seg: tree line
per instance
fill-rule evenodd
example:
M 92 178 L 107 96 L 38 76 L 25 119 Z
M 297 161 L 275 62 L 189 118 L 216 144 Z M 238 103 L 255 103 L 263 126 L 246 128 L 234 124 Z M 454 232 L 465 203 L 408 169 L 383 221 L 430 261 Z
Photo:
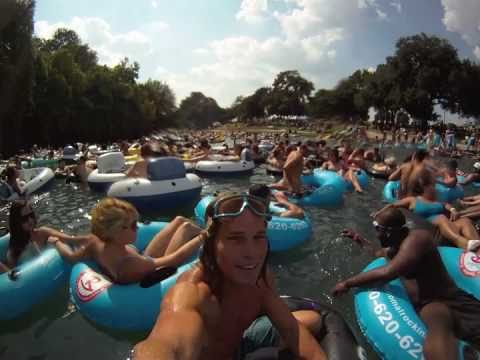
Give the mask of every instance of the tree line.
M 341 81 L 332 89 L 315 89 L 313 83 L 294 70 L 283 71 L 276 76 L 271 86 L 261 87 L 249 96 L 238 96 L 229 108 L 222 109 L 214 99 L 199 92 L 193 92 L 177 106 L 174 91 L 164 82 L 156 80 L 138 81 L 140 65 L 126 58 L 112 68 L 99 64 L 96 52 L 83 42 L 73 30 L 59 28 L 51 39 L 43 39 L 33 36 L 34 0 L 3 0 L 0 5 L 0 77 L 0 154 L 8 156 L 35 143 L 41 146 L 60 146 L 72 142 L 107 142 L 115 140 L 136 138 L 158 129 L 170 127 L 204 128 L 215 122 L 234 118 L 253 120 L 271 115 L 306 115 L 317 118 L 341 117 L 347 119 L 366 118 L 370 107 L 374 106 L 382 117 L 392 117 L 402 109 L 421 121 L 436 119 L 434 108 L 437 103 L 452 112 L 467 116 L 480 117 L 480 103 L 475 98 L 480 86 L 480 66 L 472 61 L 459 59 L 457 51 L 446 39 L 420 34 L 399 39 L 394 54 L 373 70 L 359 70 Z

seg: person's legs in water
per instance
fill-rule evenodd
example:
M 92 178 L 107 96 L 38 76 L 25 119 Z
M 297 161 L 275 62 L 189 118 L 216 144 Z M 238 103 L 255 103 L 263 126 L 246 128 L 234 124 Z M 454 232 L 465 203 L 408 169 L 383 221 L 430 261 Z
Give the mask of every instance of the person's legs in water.
M 362 193 L 363 191 L 358 181 L 358 179 L 355 173 L 355 169 L 349 169 L 346 174 L 346 178 L 351 182 L 356 192 Z
M 202 229 L 196 225 L 190 222 L 185 222 L 179 227 L 171 239 L 165 251 L 164 255 L 167 255 L 173 253 L 178 249 L 191 240 L 200 233 Z
M 434 302 L 424 306 L 420 312 L 420 316 L 424 322 L 427 328 L 423 349 L 424 355 L 426 360 L 450 360 L 457 359 L 457 345 L 458 341 L 453 334 L 453 321 L 451 313 L 448 307 L 442 303 Z
M 284 179 L 282 178 L 279 182 L 269 185 L 270 188 L 275 190 L 284 191 L 289 191 L 288 182 Z
M 453 223 L 444 215 L 442 214 L 437 216 L 431 223 L 438 227 L 442 236 L 449 240 L 453 242 L 457 247 L 465 249 L 467 245 L 469 239 L 468 239 L 461 235 L 459 227 L 454 223 Z
M 171 243 L 173 239 L 174 235 L 181 226 L 186 223 L 191 223 L 186 217 L 178 216 L 173 220 L 159 232 L 155 236 L 150 242 L 146 249 L 145 248 L 144 254 L 153 257 L 160 257 L 165 255 L 167 249 Z M 193 233 L 192 237 L 195 235 Z
M 297 195 L 301 195 L 302 194 L 302 190 L 300 178 L 294 174 L 290 171 L 284 170 L 284 178 L 285 176 L 289 185 L 289 191 Z
M 462 218 L 455 221 L 454 224 L 455 225 L 460 228 L 460 233 L 466 238 L 470 240 L 480 240 L 480 236 L 477 230 L 470 219 L 468 218 Z M 474 251 L 479 255 L 480 255 L 480 248 Z

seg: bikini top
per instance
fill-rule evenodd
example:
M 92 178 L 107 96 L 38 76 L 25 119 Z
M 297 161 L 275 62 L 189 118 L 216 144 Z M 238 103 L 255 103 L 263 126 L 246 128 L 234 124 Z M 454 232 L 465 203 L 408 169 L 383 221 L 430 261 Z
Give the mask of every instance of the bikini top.
M 438 202 L 430 202 L 424 201 L 417 197 L 415 201 L 415 205 L 413 211 L 416 214 L 422 217 L 426 218 L 430 216 L 442 214 L 444 211 L 444 206 L 442 203 Z

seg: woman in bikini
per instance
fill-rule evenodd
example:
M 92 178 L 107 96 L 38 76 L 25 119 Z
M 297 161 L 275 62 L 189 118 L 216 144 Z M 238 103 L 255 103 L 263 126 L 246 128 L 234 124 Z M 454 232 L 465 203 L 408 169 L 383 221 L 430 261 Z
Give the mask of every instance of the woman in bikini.
M 133 245 L 136 239 L 137 231 L 138 213 L 134 207 L 127 202 L 113 198 L 104 198 L 92 211 L 92 223 L 91 234 L 87 236 L 82 246 L 73 250 L 58 238 L 54 237 L 49 238 L 49 242 L 53 243 L 62 256 L 68 260 L 73 262 L 85 259 L 93 259 L 99 265 L 103 272 L 116 283 L 124 284 L 137 282 L 160 267 L 177 266 L 183 263 L 199 249 L 204 237 L 202 230 L 187 219 L 182 217 L 178 216 L 159 232 L 153 238 L 142 254 Z
M 453 243 L 455 246 L 469 250 L 476 250 L 480 245 L 480 236 L 469 218 L 460 218 L 456 209 L 448 203 L 441 203 L 436 200 L 435 181 L 435 177 L 431 171 L 424 169 L 419 175 L 414 187 L 414 196 L 408 196 L 388 205 L 375 214 L 377 214 L 390 207 L 409 209 L 413 213 L 423 218 L 438 228 L 442 236 Z M 445 214 L 449 214 L 448 218 Z

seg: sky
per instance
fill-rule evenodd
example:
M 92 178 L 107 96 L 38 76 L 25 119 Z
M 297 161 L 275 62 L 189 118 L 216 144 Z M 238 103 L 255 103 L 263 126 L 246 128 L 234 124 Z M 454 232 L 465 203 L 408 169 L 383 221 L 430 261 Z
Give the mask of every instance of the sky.
M 373 69 L 395 52 L 395 43 L 399 38 L 423 32 L 448 39 L 458 50 L 460 57 L 480 61 L 480 0 L 88 0 L 76 1 L 54 0 L 36 0 L 35 32 L 38 37 L 50 38 L 58 27 L 67 27 L 77 32 L 82 40 L 97 52 L 100 64 L 116 65 L 124 56 L 140 64 L 140 82 L 150 78 L 166 82 L 174 92 L 178 103 L 193 91 L 200 91 L 216 100 L 222 107 L 230 106 L 238 95 L 249 96 L 259 87 L 271 85 L 276 75 L 281 71 L 298 70 L 303 77 L 313 82 L 316 89 L 334 87 L 340 79 L 347 77 L 358 69 Z

